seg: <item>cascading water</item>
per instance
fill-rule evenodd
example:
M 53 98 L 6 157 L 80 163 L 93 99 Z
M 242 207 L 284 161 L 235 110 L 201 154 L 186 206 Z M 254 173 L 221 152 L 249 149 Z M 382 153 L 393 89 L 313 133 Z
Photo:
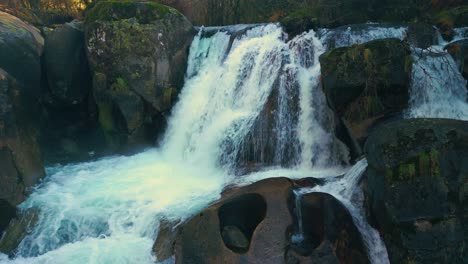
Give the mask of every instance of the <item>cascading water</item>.
M 367 167 L 367 159 L 362 159 L 355 164 L 342 178 L 329 179 L 325 184 L 310 188 L 303 188 L 295 191 L 296 199 L 296 208 L 300 208 L 301 195 L 302 196 L 309 193 L 318 192 L 327 193 L 334 196 L 336 198 L 347 208 L 351 215 L 356 226 L 359 230 L 366 245 L 371 263 L 377 263 L 382 264 L 389 263 L 388 255 L 384 244 L 377 230 L 373 229 L 368 223 L 365 217 L 365 212 L 363 206 L 363 193 L 359 186 L 359 182 Z M 300 241 L 303 237 L 302 224 L 300 215 L 298 215 L 299 234 L 295 234 L 295 238 Z
M 362 44 L 377 39 L 392 38 L 405 39 L 407 32 L 407 27 L 397 26 L 392 26 L 390 25 L 386 26 L 379 24 L 370 23 L 366 24 L 362 24 L 345 26 L 334 29 L 320 29 L 318 33 L 322 41 L 329 49 L 333 48 L 346 47 L 356 44 Z
M 174 109 L 161 147 L 129 157 L 111 157 L 93 162 L 48 168 L 48 177 L 20 207 L 24 210 L 38 207 L 41 211 L 37 227 L 20 243 L 15 260 L 0 254 L 0 262 L 15 263 L 154 263 L 150 252 L 161 219 L 174 220 L 185 219 L 218 198 L 223 187 L 230 184 L 245 184 L 264 178 L 286 176 L 293 178 L 335 176 L 345 171 L 339 166 L 347 163 L 347 153 L 343 146 L 333 135 L 333 115 L 327 106 L 319 85 L 320 66 L 317 58 L 331 46 L 341 47 L 387 37 L 403 38 L 406 28 L 389 28 L 373 26 L 372 34 L 347 30 L 344 38 L 334 36 L 333 30 L 322 31 L 320 39 L 313 31 L 302 34 L 287 43 L 283 30 L 277 24 L 201 29 L 191 46 L 185 86 Z M 366 166 L 365 160 L 357 163 L 342 180 L 329 180 L 326 185 L 308 191 L 328 192 L 342 201 L 350 211 L 369 249 L 370 258 L 374 264 L 388 261 L 384 245 L 377 233 L 366 222 L 362 207 L 362 193 L 356 185 Z M 236 178 L 233 173 L 242 162 L 245 145 L 253 146 L 255 160 L 271 167 L 263 167 L 258 173 Z M 273 133 L 260 135 L 251 132 L 257 128 L 260 132 L 266 133 L 258 119 L 263 112 L 272 115 L 266 123 Z M 265 105 L 275 104 L 275 111 L 268 112 Z M 269 144 L 274 146 L 270 153 L 262 150 Z M 253 140 L 245 144 L 249 134 Z
M 411 118 L 425 117 L 430 118 L 447 118 L 464 120 L 468 120 L 468 96 L 466 88 L 466 81 L 461 74 L 452 56 L 445 51 L 441 45 L 437 45 L 425 50 L 413 48 L 413 56 L 412 81 L 411 86 L 409 108 L 406 115 Z
M 153 263 L 151 248 L 156 233 L 159 220 L 163 218 L 170 220 L 185 219 L 219 197 L 222 188 L 234 179 L 231 173 L 242 142 L 265 103 L 277 81 L 288 68 L 294 68 L 293 82 L 300 85 L 297 75 L 308 85 L 318 77 L 319 68 L 314 69 L 312 75 L 297 72 L 316 66 L 317 59 L 321 52 L 314 49 L 319 43 L 312 33 L 302 37 L 316 40 L 309 49 L 313 56 L 309 64 L 298 60 L 299 39 L 289 43 L 285 42 L 283 30 L 277 25 L 261 25 L 248 30 L 234 38 L 230 32 L 221 30 L 209 37 L 203 37 L 203 29 L 193 42 L 190 53 L 186 83 L 169 123 L 169 127 L 161 147 L 129 157 L 111 157 L 93 162 L 48 168 L 48 177 L 20 207 L 23 211 L 33 208 L 40 208 L 39 220 L 32 232 L 23 240 L 17 250 L 15 259 L 9 260 L 4 255 L 0 256 L 2 262 L 17 263 Z M 301 153 L 320 144 L 321 137 L 314 141 L 299 141 Z M 308 124 L 296 125 L 309 130 L 316 129 L 315 120 L 301 119 Z M 302 111 L 309 117 L 320 116 L 309 108 Z M 306 96 L 306 102 L 312 103 L 311 94 Z M 311 153 L 306 160 L 312 162 Z

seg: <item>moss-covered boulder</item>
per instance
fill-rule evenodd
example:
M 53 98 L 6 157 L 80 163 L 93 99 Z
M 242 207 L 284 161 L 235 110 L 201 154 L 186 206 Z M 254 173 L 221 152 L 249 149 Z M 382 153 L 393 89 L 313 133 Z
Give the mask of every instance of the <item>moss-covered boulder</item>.
M 466 263 L 468 259 L 468 238 L 467 234 L 468 210 L 468 122 L 442 119 L 411 119 L 387 124 L 373 131 L 366 144 L 365 150 L 369 165 L 368 170 L 368 194 L 371 212 L 383 234 L 392 263 Z
M 37 141 L 38 128 L 32 121 L 35 117 L 30 115 L 25 105 L 28 101 L 25 98 L 25 91 L 21 89 L 15 80 L 0 68 L 0 177 L 0 232 L 3 230 L 10 220 L 15 214 L 15 207 L 25 199 L 31 187 L 37 183 L 44 174 L 39 147 Z
M 465 79 L 468 80 L 468 39 L 464 39 L 462 40 L 456 41 L 446 46 L 445 49 L 451 54 L 459 68 L 460 71 Z M 468 88 L 468 82 L 467 84 L 467 90 Z
M 405 109 L 408 103 L 411 67 L 412 63 L 409 47 L 399 39 L 384 39 L 369 42 L 365 44 L 342 48 L 334 49 L 324 54 L 320 58 L 322 78 L 322 86 L 329 105 L 350 129 L 354 137 L 361 143 L 365 141 L 369 128 L 375 124 L 378 119 L 386 116 L 395 114 Z
M 85 29 L 87 52 L 93 76 L 93 91 L 99 111 L 99 121 L 110 145 L 114 147 L 145 144 L 153 139 L 157 129 L 161 130 L 163 115 L 170 110 L 182 86 L 187 62 L 188 48 L 194 35 L 194 31 L 190 22 L 175 9 L 155 3 L 132 1 L 100 1 L 86 15 Z

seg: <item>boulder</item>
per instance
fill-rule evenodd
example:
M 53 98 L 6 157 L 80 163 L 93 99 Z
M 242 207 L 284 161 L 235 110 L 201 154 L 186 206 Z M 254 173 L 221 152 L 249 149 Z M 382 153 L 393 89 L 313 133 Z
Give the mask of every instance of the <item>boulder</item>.
M 368 177 L 367 192 L 371 213 L 382 233 L 387 247 L 391 263 L 466 263 L 468 259 L 468 230 L 466 225 L 468 218 L 468 122 L 444 119 L 411 119 L 386 124 L 373 131 L 366 144 L 365 150 L 369 165 L 367 173 Z
M 10 220 L 15 214 L 15 207 L 24 200 L 31 187 L 35 185 L 45 174 L 41 159 L 41 155 L 37 140 L 38 128 L 34 126 L 33 118 L 27 110 L 25 96 L 26 90 L 22 90 L 14 79 L 0 68 L 0 176 L 1 181 L 0 190 L 0 232 L 3 230 Z
M 352 136 L 362 145 L 368 135 L 368 131 L 379 119 L 400 113 L 407 107 L 409 98 L 410 77 L 412 62 L 411 55 L 408 45 L 397 39 L 382 39 L 350 47 L 336 48 L 320 56 L 322 79 L 322 87 L 329 105 L 333 110 L 344 122 L 351 132 Z
M 44 64 L 48 82 L 49 98 L 51 104 L 59 106 L 70 106 L 82 104 L 90 92 L 91 84 L 91 79 L 85 50 L 84 33 L 82 27 L 82 22 L 75 21 L 61 25 L 56 28 L 46 32 L 44 52 Z
M 0 11 L 0 68 L 9 73 L 17 81 L 22 93 L 22 98 L 27 102 L 22 106 L 33 115 L 37 115 L 39 107 L 38 102 L 41 92 L 40 88 L 41 78 L 41 56 L 43 51 L 44 41 L 38 29 L 25 23 L 16 17 Z
M 454 28 L 459 27 L 466 27 L 468 24 L 468 7 L 465 3 L 461 3 L 460 6 L 455 6 L 451 8 L 445 8 L 438 10 L 431 18 L 431 22 L 436 25 L 439 29 L 443 37 L 447 39 L 452 39 L 454 35 Z
M 297 229 L 297 219 L 293 189 L 306 186 L 311 187 L 318 181 L 311 179 L 302 180 L 297 183 L 285 178 L 263 180 L 246 187 L 236 187 L 223 193 L 222 198 L 216 203 L 194 216 L 185 223 L 181 224 L 177 232 L 174 251 L 176 263 L 273 263 L 313 263 L 325 259 L 336 260 L 328 263 L 368 263 L 365 247 L 355 226 L 347 210 L 334 198 L 328 194 L 316 193 L 303 196 L 301 204 L 303 215 L 305 239 L 304 243 L 297 244 L 294 240 L 294 236 Z M 163 248 L 156 245 L 165 243 L 159 238 L 154 248 Z M 165 254 L 167 258 L 173 254 Z
M 154 141 L 154 136 L 163 129 L 162 117 L 170 110 L 183 84 L 189 46 L 195 33 L 190 22 L 175 9 L 159 4 L 148 2 L 142 2 L 100 1 L 87 14 L 85 24 L 85 30 L 87 53 L 93 77 L 93 92 L 98 108 L 100 125 L 110 146 L 116 148 L 131 146 L 144 145 Z
M 420 48 L 425 49 L 429 47 L 438 43 L 437 29 L 433 25 L 425 23 L 410 23 L 408 27 L 407 37 L 408 41 L 412 46 Z
M 366 248 L 363 242 L 359 231 L 354 224 L 351 216 L 347 209 L 334 197 L 325 193 L 309 193 L 300 197 L 300 202 L 303 227 L 303 241 L 300 243 L 292 243 L 287 250 L 286 255 L 286 263 L 370 263 L 367 255 Z
M 92 80 L 86 54 L 83 23 L 76 20 L 72 22 L 50 28 L 44 28 L 45 44 L 43 61 L 44 85 L 44 91 L 41 98 L 43 108 L 41 142 L 44 158 L 48 163 L 64 163 L 85 160 L 95 156 L 104 154 L 106 146 L 104 137 L 99 129 L 97 109 L 92 93 Z
M 459 68 L 460 71 L 465 79 L 468 80 L 468 39 L 464 39 L 462 40 L 456 41 L 446 46 L 445 48 L 451 55 L 454 59 Z M 468 82 L 467 84 L 467 90 L 468 88 Z
M 14 252 L 21 242 L 27 235 L 31 233 L 38 220 L 39 215 L 39 211 L 35 209 L 30 209 L 20 213 L 16 218 L 11 221 L 6 230 L 4 234 L 0 240 L 0 252 L 10 255 L 14 255 Z

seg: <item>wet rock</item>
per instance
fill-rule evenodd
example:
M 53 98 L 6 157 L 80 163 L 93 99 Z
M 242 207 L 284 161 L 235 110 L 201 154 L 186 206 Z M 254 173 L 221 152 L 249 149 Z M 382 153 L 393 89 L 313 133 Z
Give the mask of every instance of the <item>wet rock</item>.
M 15 250 L 23 239 L 25 237 L 32 231 L 38 220 L 39 211 L 34 209 L 30 209 L 30 210 L 23 212 L 10 222 L 5 232 L 1 238 L 0 243 L 0 252 L 4 253 L 8 255 L 13 255 Z
M 171 108 L 183 84 L 189 46 L 194 36 L 194 31 L 190 22 L 176 10 L 156 3 L 144 2 L 103 1 L 98 3 L 87 13 L 85 25 L 86 46 L 93 77 L 93 92 L 98 108 L 100 125 L 106 137 L 109 146 L 115 149 L 145 145 L 152 143 L 156 135 L 165 127 L 161 117 L 165 115 Z
M 465 263 L 468 259 L 466 228 L 468 205 L 467 201 L 468 165 L 468 122 L 442 119 L 415 119 L 395 122 L 383 126 L 373 131 L 366 144 L 365 150 L 369 165 L 368 170 L 368 199 L 370 203 L 371 212 L 382 232 L 388 249 L 391 263 Z
M 468 40 L 466 39 L 462 40 L 456 41 L 446 46 L 445 49 L 451 54 L 459 68 L 460 71 L 465 79 L 468 80 Z M 467 84 L 467 90 L 468 88 L 468 82 Z
M 416 47 L 425 49 L 433 45 L 437 44 L 438 40 L 436 28 L 432 25 L 424 23 L 412 23 L 408 26 L 407 39 L 411 45 Z
M 351 216 L 345 207 L 335 198 L 329 194 L 321 193 L 310 193 L 301 197 L 301 206 L 303 229 L 303 240 L 298 243 L 293 241 L 287 252 L 287 259 L 291 260 L 296 259 L 300 263 L 369 263 L 365 246 L 362 240 L 358 229 L 355 227 Z
M 468 16 L 468 7 L 465 2 L 465 4 L 460 4 L 460 6 L 455 5 L 448 8 L 443 8 L 437 9 L 435 14 L 431 18 L 431 22 L 436 25 L 439 29 L 442 35 L 446 39 L 451 40 L 454 35 L 454 28 L 459 27 L 463 27 L 467 26 Z
M 175 242 L 177 235 L 178 229 L 175 227 L 181 222 L 176 220 L 176 222 L 163 219 L 159 225 L 159 231 L 155 242 L 153 248 L 153 252 L 158 260 L 164 260 L 168 259 L 173 255 Z
M 409 48 L 401 41 L 397 39 L 383 39 L 369 42 L 365 44 L 342 48 L 334 49 L 324 54 L 320 58 L 322 77 L 322 87 L 326 95 L 328 104 L 343 121 L 350 131 L 353 137 L 362 145 L 366 139 L 370 127 L 374 126 L 379 119 L 400 113 L 407 107 L 409 98 L 410 75 L 412 62 Z
M 221 232 L 221 235 L 226 246 L 234 251 L 240 252 L 244 252 L 248 250 L 249 244 L 249 242 L 246 236 L 237 226 L 227 225 L 228 226 L 224 226 Z
M 293 242 L 294 229 L 297 225 L 294 213 L 294 205 L 293 188 L 297 187 L 293 181 L 285 178 L 263 180 L 246 187 L 236 187 L 226 191 L 218 202 L 196 215 L 191 219 L 181 225 L 176 241 L 175 250 L 175 263 L 235 263 L 239 262 L 252 263 L 318 263 L 315 261 L 330 260 L 324 263 L 368 263 L 364 246 L 348 212 L 336 199 L 326 194 L 309 194 L 304 196 L 302 204 L 305 236 L 305 243 L 299 246 Z M 307 179 L 296 184 L 301 187 L 310 182 L 309 187 L 314 185 L 316 181 Z
M 38 183 L 45 173 L 42 163 L 40 150 L 37 141 L 38 128 L 34 125 L 33 118 L 28 111 L 27 101 L 25 97 L 26 90 L 22 90 L 14 79 L 0 68 L 0 177 L 0 216 L 0 233 L 5 227 L 11 218 L 15 216 L 15 207 L 25 199 L 32 186 Z

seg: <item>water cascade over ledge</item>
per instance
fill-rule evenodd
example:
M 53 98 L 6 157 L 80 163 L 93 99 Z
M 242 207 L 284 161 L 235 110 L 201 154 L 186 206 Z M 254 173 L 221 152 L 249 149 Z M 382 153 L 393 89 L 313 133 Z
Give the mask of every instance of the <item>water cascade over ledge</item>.
M 372 34 L 345 32 L 346 38 L 333 37 L 333 31 L 307 32 L 287 42 L 285 32 L 277 24 L 228 27 L 201 29 L 191 46 L 185 85 L 170 118 L 168 129 L 160 147 L 128 157 L 109 157 L 96 161 L 48 168 L 46 179 L 19 208 L 23 210 L 40 209 L 39 221 L 34 229 L 21 243 L 13 260 L 0 254 L 0 263 L 155 263 L 150 251 L 161 219 L 185 220 L 217 199 L 225 186 L 234 184 L 243 185 L 265 178 L 284 176 L 294 178 L 331 176 L 325 185 L 298 191 L 299 197 L 302 192 L 326 192 L 332 194 L 347 207 L 366 244 L 372 263 L 388 263 L 385 247 L 377 232 L 367 224 L 362 206 L 362 192 L 358 187 L 358 182 L 368 163 L 361 159 L 341 180 L 334 177 L 346 172 L 349 164 L 347 149 L 333 134 L 332 113 L 320 88 L 320 65 L 317 58 L 330 47 L 341 47 L 385 37 L 404 38 L 406 28 L 373 28 Z M 237 176 L 239 169 L 252 161 L 261 167 L 255 170 L 244 170 L 248 175 Z M 263 119 L 264 107 L 272 103 L 276 108 L 272 115 Z M 413 95 L 411 112 L 417 113 L 419 96 Z M 454 90 L 454 96 L 463 102 L 463 94 Z M 433 63 L 421 60 L 415 64 Z M 454 76 L 454 81 L 459 82 L 459 76 Z M 433 90 L 428 90 L 429 95 L 434 96 Z M 465 117 L 455 114 L 460 120 Z

